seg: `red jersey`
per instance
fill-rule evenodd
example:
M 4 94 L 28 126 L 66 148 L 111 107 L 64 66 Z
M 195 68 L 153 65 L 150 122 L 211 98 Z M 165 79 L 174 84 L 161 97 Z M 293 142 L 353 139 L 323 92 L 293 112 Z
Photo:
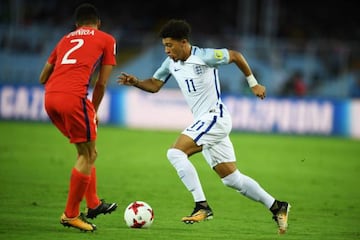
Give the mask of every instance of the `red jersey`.
M 87 97 L 89 85 L 93 73 L 99 64 L 106 65 L 116 65 L 116 42 L 114 37 L 107 33 L 90 27 L 79 27 L 79 28 L 63 37 L 54 49 L 48 59 L 48 63 L 55 64 L 54 69 L 45 86 L 45 91 L 49 93 L 52 92 L 59 92 L 73 94 L 80 97 Z

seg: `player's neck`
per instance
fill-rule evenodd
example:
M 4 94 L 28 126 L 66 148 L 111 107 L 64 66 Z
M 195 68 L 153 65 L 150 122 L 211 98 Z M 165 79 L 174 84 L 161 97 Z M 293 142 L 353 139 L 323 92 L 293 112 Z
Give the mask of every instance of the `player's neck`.
M 192 48 L 191 44 L 187 44 L 189 45 L 186 45 L 185 50 L 185 60 L 189 58 L 191 55 Z
M 99 21 L 96 23 L 76 24 L 76 28 L 90 28 L 99 29 L 100 27 L 100 21 Z
M 94 24 L 88 24 L 86 25 L 78 26 L 78 28 L 83 28 L 81 27 L 86 28 L 93 28 L 98 29 L 98 25 Z

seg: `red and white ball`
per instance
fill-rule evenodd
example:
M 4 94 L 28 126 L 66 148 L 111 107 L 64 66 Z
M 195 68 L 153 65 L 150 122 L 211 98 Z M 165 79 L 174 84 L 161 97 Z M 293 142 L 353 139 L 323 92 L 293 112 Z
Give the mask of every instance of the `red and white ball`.
M 154 220 L 154 212 L 151 206 L 147 203 L 143 201 L 134 201 L 127 206 L 124 212 L 124 219 L 127 226 L 131 228 L 149 228 L 152 224 Z

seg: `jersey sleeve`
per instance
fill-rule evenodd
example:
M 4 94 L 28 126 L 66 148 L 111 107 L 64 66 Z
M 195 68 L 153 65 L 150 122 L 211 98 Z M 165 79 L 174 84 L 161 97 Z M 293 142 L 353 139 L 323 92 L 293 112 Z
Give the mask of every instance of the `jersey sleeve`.
M 201 50 L 203 51 L 199 51 L 199 55 L 198 56 L 208 65 L 212 67 L 216 67 L 220 65 L 224 65 L 229 63 L 229 58 L 230 58 L 228 49 L 224 48 L 221 49 L 205 48 Z
M 106 44 L 104 50 L 102 61 L 102 65 L 116 65 L 116 40 L 110 35 L 105 35 L 106 37 Z
M 52 51 L 49 56 L 47 60 L 48 63 L 51 64 L 55 65 L 57 58 L 57 45 Z
M 169 78 L 171 74 L 170 73 L 169 69 L 170 59 L 168 56 L 163 62 L 159 68 L 157 69 L 153 75 L 153 78 L 160 80 L 164 82 Z

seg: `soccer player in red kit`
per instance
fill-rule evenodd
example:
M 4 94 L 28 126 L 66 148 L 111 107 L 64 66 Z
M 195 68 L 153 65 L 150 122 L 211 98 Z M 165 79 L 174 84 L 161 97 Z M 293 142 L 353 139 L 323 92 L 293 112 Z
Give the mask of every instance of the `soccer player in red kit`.
M 83 231 L 96 231 L 96 225 L 89 222 L 86 218 L 94 218 L 100 214 L 112 213 L 117 207 L 117 203 L 107 203 L 98 197 L 97 192 L 95 161 L 97 157 L 96 145 L 97 131 L 97 111 L 104 95 L 108 79 L 116 62 L 116 39 L 111 35 L 99 30 L 100 24 L 100 18 L 97 10 L 93 5 L 85 3 L 77 7 L 75 13 L 76 29 L 62 38 L 51 53 L 40 74 L 40 83 L 45 84 L 45 109 L 53 124 L 69 139 L 70 143 L 75 145 L 77 150 L 77 159 L 71 173 L 68 196 L 65 210 L 60 219 L 60 223 L 65 226 L 77 228 Z M 99 69 L 91 100 L 87 97 L 92 75 L 99 66 Z M 85 196 L 87 207 L 86 213 L 80 213 L 80 203 Z

